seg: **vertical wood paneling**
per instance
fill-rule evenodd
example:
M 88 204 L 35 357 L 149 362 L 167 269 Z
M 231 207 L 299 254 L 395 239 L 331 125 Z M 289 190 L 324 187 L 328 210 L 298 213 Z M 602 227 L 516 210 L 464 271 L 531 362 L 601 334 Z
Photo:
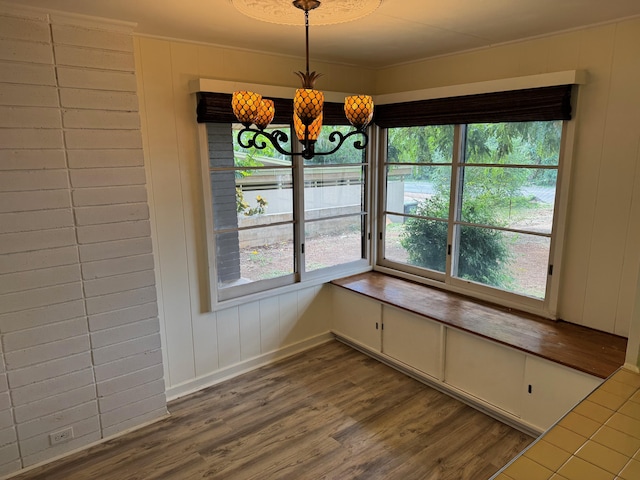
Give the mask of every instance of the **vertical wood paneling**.
M 150 223 L 152 230 L 151 237 L 155 254 L 152 259 L 153 267 L 156 274 L 157 307 L 162 345 L 163 359 L 163 373 L 167 389 L 171 384 L 168 358 L 167 354 L 168 348 L 167 344 L 166 325 L 164 311 L 163 284 L 163 276 L 160 268 L 160 264 L 158 252 L 158 238 L 156 206 L 149 153 L 149 143 L 150 143 L 146 118 L 146 104 L 144 92 L 144 81 L 142 67 L 142 57 L 139 37 L 134 37 L 135 69 L 137 73 L 135 76 L 138 95 L 143 147 L 145 176 L 147 180 L 147 188 L 148 200 L 150 211 Z
M 217 315 L 215 313 L 197 315 L 193 320 L 193 332 L 195 373 L 196 377 L 200 377 L 218 369 L 219 367 Z
M 588 281 L 591 275 L 598 275 L 590 269 L 589 260 L 591 253 L 594 230 L 594 218 L 597 200 L 598 178 L 601 166 L 605 123 L 605 113 L 609 97 L 610 81 L 610 72 L 615 26 L 606 26 L 581 32 L 579 67 L 589 71 L 589 81 L 587 85 L 579 87 L 577 106 L 578 137 L 574 151 L 573 171 L 571 173 L 571 187 L 567 219 L 562 278 L 559 299 L 559 313 L 562 318 L 575 323 L 584 324 L 584 307 Z
M 261 329 L 260 322 L 260 302 L 251 302 L 239 306 L 240 335 L 241 349 L 241 357 L 243 361 L 260 355 L 261 351 L 261 338 L 260 333 Z
M 260 300 L 260 329 L 261 349 L 262 353 L 265 353 L 273 351 L 277 349 L 279 344 L 279 316 L 280 312 L 279 307 L 279 297 L 272 297 Z
M 620 193 L 625 196 L 621 198 L 620 207 L 625 212 L 628 203 L 627 217 L 622 219 L 621 230 L 627 228 L 623 250 L 620 254 L 622 258 L 622 271 L 619 284 L 618 301 L 613 332 L 623 336 L 629 335 L 630 324 L 633 317 L 637 277 L 640 266 L 640 186 L 640 87 L 640 62 L 635 45 L 640 44 L 640 20 L 621 23 L 618 27 L 616 39 L 616 53 L 613 66 L 613 87 L 616 92 L 615 97 L 616 108 L 620 110 L 619 128 L 624 134 L 622 146 L 626 163 L 613 180 L 619 179 L 628 188 Z M 640 323 L 640 316 L 636 320 Z M 614 185 L 614 191 L 618 191 Z
M 222 368 L 238 363 L 241 359 L 240 349 L 240 325 L 237 306 L 216 312 L 217 323 L 219 367 Z
M 636 22 L 616 25 L 607 109 L 604 113 L 605 121 L 601 163 L 599 172 L 593 232 L 589 262 L 590 274 L 587 284 L 585 299 L 584 325 L 614 332 L 622 277 L 622 272 L 625 261 L 633 264 L 637 263 L 638 253 L 632 256 L 625 249 L 629 221 L 633 222 L 630 213 L 636 167 L 634 160 L 638 151 L 638 133 L 640 129 L 640 63 L 637 52 L 640 41 L 640 28 L 630 29 L 629 25 L 640 25 Z M 623 334 L 628 336 L 628 324 Z
M 298 301 L 297 292 L 291 292 L 279 296 L 279 346 L 286 346 L 303 339 L 293 335 L 296 324 L 298 320 Z
M 195 375 L 192 318 L 186 237 L 182 204 L 183 195 L 180 180 L 179 155 L 173 86 L 173 74 L 171 60 L 171 46 L 169 42 L 146 38 L 140 38 L 141 69 L 144 85 L 145 119 L 151 179 L 154 188 L 155 220 L 160 271 L 162 276 L 162 294 L 166 347 L 165 354 L 169 368 L 170 384 L 174 385 L 193 379 Z

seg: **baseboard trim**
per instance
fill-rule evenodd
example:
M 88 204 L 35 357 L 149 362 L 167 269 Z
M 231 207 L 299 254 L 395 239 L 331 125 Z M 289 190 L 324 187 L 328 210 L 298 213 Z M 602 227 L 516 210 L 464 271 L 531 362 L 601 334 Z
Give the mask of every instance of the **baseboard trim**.
M 214 372 L 183 383 L 170 388 L 166 390 L 167 401 L 169 402 L 223 382 L 241 374 L 249 372 L 255 369 L 296 354 L 335 339 L 334 335 L 330 331 L 302 341 L 252 358 Z
M 168 412 L 155 418 L 129 428 L 117 433 L 69 451 L 21 469 L 4 476 L 0 476 L 0 480 L 8 480 L 12 478 L 29 472 L 38 468 L 52 463 L 102 444 L 133 432 L 163 420 L 169 417 L 170 413 Z

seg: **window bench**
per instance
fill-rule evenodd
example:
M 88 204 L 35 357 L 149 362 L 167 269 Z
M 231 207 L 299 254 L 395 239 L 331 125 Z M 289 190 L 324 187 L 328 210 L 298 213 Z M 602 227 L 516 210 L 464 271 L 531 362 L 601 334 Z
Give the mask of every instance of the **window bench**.
M 368 272 L 332 281 L 333 331 L 338 338 L 407 373 L 525 431 L 536 434 L 545 430 L 624 363 L 627 339 L 562 321 L 554 321 L 493 305 L 377 272 Z

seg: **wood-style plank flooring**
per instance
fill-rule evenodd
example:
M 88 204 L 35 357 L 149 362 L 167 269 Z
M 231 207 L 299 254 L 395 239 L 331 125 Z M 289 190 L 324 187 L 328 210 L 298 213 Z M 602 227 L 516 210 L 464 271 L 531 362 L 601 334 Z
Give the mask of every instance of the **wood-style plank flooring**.
M 336 341 L 328 343 L 170 403 L 171 416 L 154 424 L 59 461 L 15 477 L 20 480 L 35 479 L 60 480 L 101 479 L 136 480 L 164 479 L 223 479 L 227 480 L 270 479 L 421 479 L 482 480 L 488 478 L 534 439 L 529 437 Z

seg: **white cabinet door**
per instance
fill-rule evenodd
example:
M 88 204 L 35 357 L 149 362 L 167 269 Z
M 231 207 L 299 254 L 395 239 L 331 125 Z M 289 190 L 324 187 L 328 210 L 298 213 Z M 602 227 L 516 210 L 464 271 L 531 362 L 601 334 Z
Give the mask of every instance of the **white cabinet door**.
M 342 288 L 333 286 L 332 291 L 332 331 L 346 339 L 379 352 L 381 351 L 381 331 L 382 319 L 381 312 L 382 306 L 380 302 L 366 297 L 360 294 L 350 292 Z
M 523 387 L 522 412 L 522 419 L 531 424 L 543 430 L 547 429 L 585 397 L 594 389 L 602 383 L 601 379 L 537 357 L 526 356 L 525 381 Z
M 482 338 L 451 329 L 447 329 L 446 338 L 445 382 L 450 385 L 519 417 L 521 406 L 521 391 L 525 366 L 525 354 Z
M 443 326 L 427 319 L 396 308 L 384 305 L 383 313 L 382 351 L 389 356 L 420 371 L 437 378 L 441 378 L 442 360 L 442 332 Z

